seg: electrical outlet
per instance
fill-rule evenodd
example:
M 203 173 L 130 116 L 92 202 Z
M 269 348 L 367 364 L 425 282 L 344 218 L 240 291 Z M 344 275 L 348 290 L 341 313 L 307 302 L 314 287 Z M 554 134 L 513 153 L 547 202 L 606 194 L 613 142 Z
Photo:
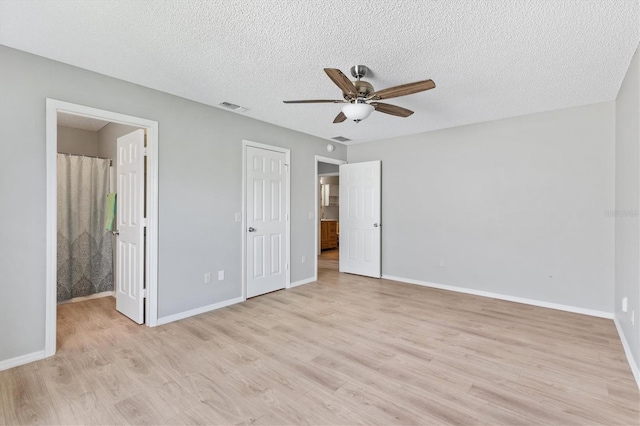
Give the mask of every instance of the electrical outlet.
M 212 274 L 210 273 L 205 273 L 204 276 L 204 283 L 207 284 L 212 282 Z
M 445 267 L 445 262 L 444 258 L 439 258 L 439 266 L 441 267 Z
M 306 263 L 306 258 L 307 257 L 303 256 L 301 258 L 301 263 L 304 263 L 302 264 Z
M 241 217 L 242 217 L 240 212 L 236 212 L 235 215 L 235 222 L 241 222 Z
M 218 281 L 220 281 L 224 280 L 225 277 L 224 270 L 220 270 L 219 272 L 218 270 Z
M 628 306 L 628 299 L 627 297 L 623 297 L 621 306 L 622 312 L 627 312 Z

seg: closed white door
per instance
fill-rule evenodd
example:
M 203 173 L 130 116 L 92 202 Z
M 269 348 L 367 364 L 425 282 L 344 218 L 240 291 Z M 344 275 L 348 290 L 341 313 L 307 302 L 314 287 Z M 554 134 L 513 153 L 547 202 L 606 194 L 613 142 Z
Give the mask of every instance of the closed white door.
M 343 272 L 379 278 L 381 273 L 381 161 L 376 161 L 368 162 L 340 165 L 340 237 L 339 270 Z
M 247 146 L 246 153 L 246 250 L 246 257 L 247 297 L 252 297 L 285 288 L 287 277 L 287 249 L 288 242 L 286 238 L 287 210 L 287 194 L 286 187 L 288 179 L 288 166 L 286 162 L 286 154 L 265 149 Z
M 118 233 L 117 244 L 116 278 L 116 309 L 140 325 L 144 321 L 143 298 L 144 280 L 144 186 L 145 182 L 144 163 L 144 130 L 140 129 L 117 139 L 117 229 Z

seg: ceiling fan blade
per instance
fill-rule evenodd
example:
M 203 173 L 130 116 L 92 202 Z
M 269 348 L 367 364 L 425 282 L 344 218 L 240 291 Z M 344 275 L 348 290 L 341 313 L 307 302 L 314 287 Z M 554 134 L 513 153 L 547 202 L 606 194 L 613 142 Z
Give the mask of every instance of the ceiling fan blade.
M 338 69 L 326 68 L 324 70 L 329 77 L 342 91 L 344 93 L 350 97 L 354 98 L 357 97 L 357 91 L 352 81 Z
M 370 105 L 374 106 L 375 110 L 384 113 L 400 117 L 407 117 L 413 114 L 414 112 L 405 108 L 394 105 L 383 103 L 375 102 L 371 102 Z
M 340 112 L 335 118 L 333 122 L 334 123 L 339 123 L 343 122 L 347 119 L 346 115 L 342 112 Z
M 370 95 L 368 99 L 374 100 L 385 99 L 413 94 L 435 88 L 435 84 L 431 79 L 412 83 L 410 83 L 392 87 L 375 92 Z
M 283 101 L 283 103 L 288 103 L 286 104 L 293 103 L 344 103 L 347 101 L 343 100 L 289 100 L 287 101 Z

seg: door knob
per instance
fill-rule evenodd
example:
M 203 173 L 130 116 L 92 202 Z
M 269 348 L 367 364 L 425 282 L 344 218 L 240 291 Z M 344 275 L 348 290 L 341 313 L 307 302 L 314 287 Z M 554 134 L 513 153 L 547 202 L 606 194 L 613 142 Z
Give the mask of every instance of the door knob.
M 379 226 L 378 223 L 374 223 L 373 225 L 374 227 L 378 227 Z
M 249 227 L 248 230 L 248 232 L 255 232 L 255 228 L 251 227 Z
M 118 236 L 119 234 L 119 230 L 115 230 L 117 231 L 111 231 L 113 235 Z

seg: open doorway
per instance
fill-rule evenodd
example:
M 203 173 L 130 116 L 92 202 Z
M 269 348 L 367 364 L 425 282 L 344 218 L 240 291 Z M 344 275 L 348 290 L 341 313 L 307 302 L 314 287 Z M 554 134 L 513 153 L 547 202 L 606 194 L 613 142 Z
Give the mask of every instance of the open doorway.
M 107 214 L 115 212 L 115 203 L 108 203 L 114 198 L 116 191 L 116 137 L 135 131 L 139 128 L 61 112 L 57 113 L 57 305 L 73 303 L 101 297 L 115 297 L 114 282 L 116 272 L 117 256 L 112 214 Z M 107 225 L 107 215 L 110 219 Z
M 56 352 L 57 302 L 72 302 L 112 295 L 122 289 L 113 278 L 119 269 L 128 271 L 139 270 L 137 289 L 140 316 L 136 319 L 129 315 L 134 321 L 152 326 L 157 325 L 157 153 L 157 122 L 47 98 L 46 160 L 47 166 L 47 246 L 45 356 L 51 356 Z M 92 204 L 102 204 L 102 195 L 124 191 L 116 186 L 131 188 L 135 186 L 118 174 L 136 175 L 130 164 L 132 158 L 138 158 L 137 175 L 141 181 L 137 195 L 124 197 L 128 200 L 140 199 L 135 215 L 127 214 L 121 216 L 132 218 L 137 224 L 140 236 L 137 246 L 139 262 L 131 267 L 132 251 L 117 237 L 118 229 L 131 224 L 118 220 L 112 232 L 105 232 L 105 212 L 86 204 L 69 208 L 64 198 L 76 198 L 80 192 L 90 192 L 90 197 L 98 200 Z M 66 217 L 99 217 L 92 219 L 95 230 L 88 230 L 86 224 L 77 229 L 60 229 L 58 218 L 61 214 L 64 222 Z M 77 245 L 84 245 L 92 245 L 89 263 L 94 265 L 82 265 L 81 257 L 86 255 L 81 246 L 75 260 L 69 262 L 64 255 L 76 256 L 71 253 L 64 253 L 60 262 L 59 251 Z M 59 171 L 73 175 L 66 163 L 80 164 L 86 170 L 64 182 L 62 187 L 58 187 Z M 59 286 L 59 274 L 70 277 L 68 285 Z M 99 181 L 97 191 L 89 187 L 89 181 Z M 132 150 L 131 135 L 137 135 L 137 146 Z M 87 274 L 78 273 L 78 269 L 93 269 Z M 80 233 L 89 234 L 78 240 Z M 117 257 L 113 256 L 114 246 Z
M 338 165 L 323 163 L 319 163 L 320 168 L 331 170 L 323 173 L 319 171 L 320 205 L 318 213 L 320 220 L 320 261 L 329 261 L 325 266 L 330 267 L 334 266 L 337 270 L 337 261 L 339 258 L 339 236 L 340 232 L 339 223 L 340 204 L 339 199 L 339 188 L 340 184 L 339 179 Z
M 320 270 L 338 271 L 340 239 L 339 211 L 340 207 L 339 190 L 339 166 L 346 163 L 345 161 L 316 156 L 315 190 L 317 226 L 316 231 L 316 251 L 315 262 L 316 280 Z

